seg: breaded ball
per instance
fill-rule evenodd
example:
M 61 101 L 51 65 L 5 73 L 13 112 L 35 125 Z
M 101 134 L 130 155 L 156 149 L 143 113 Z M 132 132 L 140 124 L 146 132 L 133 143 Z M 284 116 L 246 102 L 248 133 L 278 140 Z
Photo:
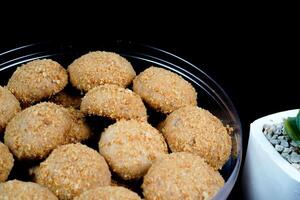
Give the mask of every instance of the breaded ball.
M 129 89 L 125 89 L 116 85 L 110 85 L 106 84 L 106 85 L 97 86 L 91 90 L 86 94 L 82 100 L 81 107 L 81 111 L 86 114 L 91 115 L 95 115 L 108 117 L 114 119 L 135 119 L 141 121 L 147 121 L 147 114 L 146 109 L 140 97 Z
M 126 120 L 121 120 L 110 126 L 102 133 L 101 138 L 99 144 L 99 148 L 100 152 L 104 157 L 113 171 L 117 173 L 121 177 L 126 180 L 133 179 L 137 179 L 143 176 L 147 171 L 155 159 L 167 154 L 167 146 L 162 135 L 154 128 L 149 124 L 145 122 L 139 122 L 134 120 L 124 121 Z
M 231 153 L 231 148 L 232 144 L 230 135 L 228 133 L 226 128 L 219 119 L 206 110 L 195 106 L 187 106 L 177 110 L 173 112 L 166 118 L 162 132 L 172 152 L 181 152 L 181 151 L 194 153 L 205 159 L 214 169 L 220 169 L 228 159 Z
M 155 109 L 164 113 L 169 113 L 181 107 L 189 105 L 197 105 L 197 94 L 195 90 L 191 84 L 185 80 L 180 76 L 168 70 L 152 66 L 148 68 L 139 74 L 133 81 L 133 91 L 139 95 L 148 105 Z
M 58 63 L 50 59 L 44 59 L 40 60 L 35 60 L 23 65 L 17 69 L 9 80 L 7 86 L 10 91 L 14 94 L 19 101 L 26 104 L 36 102 L 49 97 L 57 93 L 63 89 L 67 85 L 68 81 L 68 75 L 66 70 Z
M 14 164 L 14 161 L 13 156 L 10 152 L 7 146 L 0 142 L 0 183 L 6 181 Z
M 48 189 L 37 184 L 32 182 L 25 182 L 17 180 L 14 180 L 3 183 L 0 184 L 0 199 L 3 200 L 58 200 L 58 198 L 50 191 Z
M 78 89 L 86 92 L 96 86 L 106 84 L 115 84 L 120 86 L 125 87 L 131 83 L 136 74 L 132 66 L 126 59 L 115 53 L 110 52 L 98 51 L 94 51 L 96 52 L 91 52 L 82 56 L 69 65 L 68 70 L 70 76 L 70 80 L 73 86 Z
M 92 132 L 85 120 L 83 113 L 79 110 L 69 107 L 67 110 L 72 120 L 72 122 L 70 130 L 67 134 L 66 139 L 66 143 L 75 143 L 83 141 L 88 139 L 92 134 Z
M 41 159 L 46 157 L 52 150 L 58 146 L 66 143 L 66 135 L 69 131 L 71 127 L 72 121 L 70 117 L 62 106 L 57 105 L 53 103 L 44 102 L 30 107 L 18 113 L 7 125 L 4 138 L 4 142 L 18 159 Z
M 135 193 L 123 187 L 113 186 L 107 186 L 105 187 L 100 187 L 93 189 L 87 191 L 83 193 L 79 196 L 74 198 L 74 200 L 141 200 L 141 198 Z
M 145 175 L 142 187 L 145 199 L 150 200 L 172 200 L 195 199 L 195 200 L 210 199 L 223 187 L 224 181 L 221 175 L 210 166 L 200 157 L 196 155 L 184 152 L 174 153 L 156 161 L 150 168 L 147 174 Z
M 1 134 L 4 130 L 7 124 L 15 115 L 15 114 L 21 110 L 20 104 L 18 100 L 16 98 L 8 89 L 0 86 L 0 132 Z
M 111 174 L 107 164 L 103 157 L 96 151 L 84 145 L 78 143 L 76 144 L 69 144 L 61 146 L 52 151 L 52 152 L 49 156 L 45 161 L 41 163 L 39 167 L 35 169 L 35 180 L 37 183 L 47 187 L 62 200 L 72 199 L 76 196 L 87 190 L 102 186 L 109 186 L 111 183 Z
M 80 107 L 81 102 L 81 98 L 80 96 L 72 95 L 64 91 L 62 91 L 52 97 L 49 101 L 63 106 L 67 108 L 70 107 L 74 107 L 72 108 L 79 109 Z

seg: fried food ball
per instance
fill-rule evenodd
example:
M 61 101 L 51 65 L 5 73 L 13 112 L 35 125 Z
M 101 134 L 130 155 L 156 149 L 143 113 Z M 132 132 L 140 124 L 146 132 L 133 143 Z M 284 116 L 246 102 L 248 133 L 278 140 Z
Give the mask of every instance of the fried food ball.
M 147 114 L 146 109 L 140 97 L 129 89 L 125 89 L 116 85 L 109 85 L 108 84 L 104 85 L 98 86 L 94 88 L 87 93 L 82 100 L 81 107 L 81 111 L 86 114 L 92 115 L 96 115 L 108 117 L 114 119 L 134 119 L 142 121 L 147 121 Z
M 58 198 L 50 191 L 48 189 L 37 184 L 32 182 L 25 182 L 17 180 L 14 180 L 3 183 L 0 183 L 0 199 L 3 200 L 58 200 Z
M 111 174 L 107 164 L 103 157 L 96 151 L 84 145 L 78 143 L 76 144 L 71 144 L 63 145 L 55 149 L 44 162 L 42 162 L 38 168 L 36 168 L 34 172 L 35 176 L 35 180 L 37 183 L 47 187 L 62 200 L 72 199 L 76 196 L 87 190 L 102 186 L 109 186 L 111 183 Z
M 67 110 L 72 120 L 71 128 L 67 134 L 66 139 L 66 143 L 75 143 L 83 141 L 89 138 L 92 134 L 92 132 L 85 120 L 83 113 L 79 110 L 69 107 Z
M 73 86 L 81 90 L 86 92 L 96 86 L 106 84 L 115 84 L 120 86 L 125 87 L 131 83 L 136 74 L 132 66 L 126 59 L 115 53 L 102 51 L 95 51 L 84 55 L 77 59 L 68 67 L 68 71 L 70 76 L 70 80 Z
M 117 173 L 121 177 L 125 180 L 137 179 L 143 176 L 147 171 L 155 159 L 159 158 L 163 155 L 167 154 L 167 146 L 162 135 L 154 128 L 149 124 L 145 122 L 139 122 L 134 120 L 124 121 L 126 120 L 121 120 L 110 126 L 102 133 L 101 138 L 99 144 L 99 148 L 100 152 L 104 157 L 113 171 Z
M 21 110 L 20 104 L 18 100 L 16 98 L 8 89 L 0 86 L 0 132 L 1 134 L 4 130 L 7 124 L 15 115 L 15 114 Z
M 27 63 L 17 68 L 17 69 L 9 80 L 7 86 L 10 91 L 14 94 L 19 101 L 26 104 L 36 102 L 49 97 L 59 92 L 67 85 L 68 81 L 68 75 L 66 70 L 58 63 L 50 59 L 44 59 L 40 60 L 35 60 Z
M 0 142 L 0 183 L 6 181 L 14 164 L 14 161 L 13 156 L 10 152 L 7 146 Z
M 18 159 L 41 159 L 46 157 L 52 150 L 58 146 L 66 143 L 66 135 L 69 131 L 71 127 L 72 121 L 70 117 L 62 106 L 57 105 L 53 103 L 44 102 L 30 107 L 18 113 L 7 125 L 4 137 L 4 142 Z
M 195 106 L 186 106 L 175 111 L 168 115 L 164 123 L 164 127 L 162 128 L 162 132 L 172 152 L 181 152 L 181 151 L 194 153 L 205 159 L 205 161 L 211 165 L 215 169 L 220 169 L 228 159 L 230 155 L 232 143 L 231 142 L 231 138 L 227 131 L 227 130 L 219 119 L 206 110 Z
M 59 105 L 61 105 L 67 108 L 70 107 L 74 107 L 72 108 L 79 109 L 80 107 L 81 102 L 81 98 L 80 96 L 72 95 L 64 91 L 62 91 L 52 97 L 49 101 L 55 103 Z
M 145 199 L 150 200 L 158 199 L 163 200 L 171 200 L 194 199 L 210 199 L 224 186 L 224 181 L 221 175 L 210 166 L 200 157 L 196 155 L 184 152 L 173 153 L 158 160 L 151 166 L 148 172 L 145 176 L 142 186 Z
M 197 105 L 197 94 L 195 90 L 191 84 L 185 80 L 180 76 L 172 72 L 165 69 L 151 66 L 139 74 L 133 81 L 133 91 L 139 95 L 147 104 L 157 110 L 167 114 L 181 107 L 188 105 Z
M 108 186 L 104 187 L 100 187 L 93 189 L 87 191 L 83 193 L 79 196 L 74 198 L 74 200 L 87 200 L 85 199 L 92 200 L 141 200 L 141 198 L 135 193 L 123 187 L 113 186 Z

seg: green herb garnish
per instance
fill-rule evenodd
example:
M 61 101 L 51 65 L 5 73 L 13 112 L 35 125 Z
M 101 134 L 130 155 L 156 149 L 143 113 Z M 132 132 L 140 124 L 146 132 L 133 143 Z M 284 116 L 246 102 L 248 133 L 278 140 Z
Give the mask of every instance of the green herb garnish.
M 285 131 L 292 140 L 300 147 L 300 111 L 299 111 L 296 117 L 288 117 L 284 122 L 284 127 Z

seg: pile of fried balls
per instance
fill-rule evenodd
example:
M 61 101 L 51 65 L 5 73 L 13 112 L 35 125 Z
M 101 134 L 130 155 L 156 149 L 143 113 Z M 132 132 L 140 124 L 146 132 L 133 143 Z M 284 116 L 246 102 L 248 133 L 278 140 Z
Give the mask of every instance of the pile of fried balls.
M 0 135 L 3 140 L 0 144 L 0 199 L 59 199 L 63 200 L 104 199 L 138 200 L 143 198 L 148 200 L 183 199 L 210 199 L 224 186 L 224 180 L 219 171 L 229 158 L 232 146 L 230 132 L 221 121 L 207 110 L 197 106 L 197 94 L 192 84 L 173 72 L 159 67 L 151 66 L 137 75 L 130 62 L 118 54 L 112 52 L 94 51 L 75 59 L 66 69 L 57 62 L 50 59 L 40 59 L 31 61 L 18 67 L 11 76 L 6 86 L 0 86 Z M 37 164 L 29 170 L 32 177 L 31 182 L 9 178 L 15 162 L 35 162 Z M 87 121 L 90 116 L 98 116 L 114 121 L 102 132 L 94 132 Z M 125 181 L 141 180 L 142 196 L 116 181 L 112 180 L 112 174 Z M 163 114 L 166 118 L 155 127 L 148 122 L 149 108 Z M 100 135 L 97 148 L 83 144 L 95 134 Z M 67 84 L 81 92 L 83 96 L 74 96 L 65 91 Z M 102 124 L 101 119 L 97 123 Z

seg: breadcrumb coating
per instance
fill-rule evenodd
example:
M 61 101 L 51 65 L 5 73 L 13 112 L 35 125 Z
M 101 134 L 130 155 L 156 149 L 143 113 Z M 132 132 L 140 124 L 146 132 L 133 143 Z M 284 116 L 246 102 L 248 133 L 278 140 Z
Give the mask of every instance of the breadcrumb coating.
M 58 146 L 66 143 L 66 135 L 70 130 L 72 121 L 70 117 L 62 106 L 57 105 L 53 103 L 43 102 L 30 107 L 18 113 L 7 125 L 4 137 L 4 142 L 18 159 L 28 159 L 32 160 L 45 158 L 52 150 Z
M 104 157 L 113 171 L 117 173 L 121 177 L 125 180 L 136 179 L 141 178 L 147 171 L 155 159 L 159 158 L 163 155 L 167 154 L 167 146 L 162 135 L 154 128 L 149 124 L 145 122 L 139 122 L 134 120 L 124 121 L 126 120 L 121 120 L 110 126 L 102 133 L 101 138 L 99 144 L 99 148 L 100 152 Z
M 7 124 L 15 115 L 15 114 L 21 110 L 20 104 L 18 100 L 16 98 L 7 88 L 3 87 L 0 86 L 0 134 L 4 131 Z
M 154 162 L 145 176 L 144 181 L 142 186 L 145 199 L 150 200 L 178 200 L 211 199 L 225 183 L 221 175 L 210 166 L 200 157 L 196 155 L 184 152 L 179 153 L 173 153 Z
M 87 190 L 102 186 L 109 186 L 111 183 L 111 174 L 107 164 L 103 157 L 96 151 L 84 145 L 78 143 L 76 144 L 69 144 L 61 146 L 52 151 L 52 152 L 49 156 L 45 161 L 41 163 L 39 167 L 35 169 L 35 181 L 40 184 L 48 188 L 62 200 L 72 199 L 76 196 Z
M 197 105 L 197 94 L 195 90 L 191 84 L 185 80 L 180 76 L 172 72 L 165 69 L 151 66 L 139 74 L 133 81 L 133 91 L 139 95 L 148 105 L 157 110 L 167 114 L 181 107 L 189 105 Z
M 71 64 L 69 65 L 68 70 L 70 77 L 70 81 L 74 87 L 86 92 L 96 86 L 106 84 L 115 84 L 120 86 L 125 87 L 131 83 L 136 74 L 131 64 L 126 59 L 115 53 L 111 52 L 99 51 L 94 51 L 86 54 L 77 59 Z
M 0 199 L 3 200 L 58 200 L 58 198 L 50 191 L 46 188 L 35 183 L 31 182 L 25 182 L 17 180 L 14 180 L 3 183 L 0 183 Z
M 208 111 L 204 109 L 194 106 L 186 106 L 175 111 L 168 115 L 164 123 L 164 127 L 162 128 L 162 132 L 172 152 L 181 152 L 181 151 L 193 153 L 198 155 L 205 159 L 214 169 L 220 169 L 228 159 L 231 153 L 231 148 L 232 144 L 230 135 L 228 134 L 227 129 L 218 118 L 213 115 Z
M 10 152 L 7 146 L 0 142 L 0 183 L 6 181 L 14 164 L 14 161 L 13 156 Z
M 74 200 L 87 200 L 85 199 L 92 200 L 141 200 L 141 198 L 135 193 L 123 187 L 115 186 L 108 186 L 104 187 L 100 187 L 93 189 L 87 191 L 83 193 L 79 196 L 74 198 Z
M 8 89 L 12 92 L 21 103 L 28 104 L 42 100 L 43 98 L 47 98 L 59 92 L 67 85 L 68 81 L 68 75 L 66 70 L 58 63 L 50 59 L 43 59 L 41 60 L 35 60 L 22 65 L 23 66 L 18 67 L 9 80 L 7 85 Z
M 142 121 L 147 121 L 147 114 L 146 109 L 140 97 L 132 91 L 128 89 L 125 89 L 116 85 L 111 85 L 105 84 L 107 85 L 98 86 L 94 88 L 87 93 L 82 100 L 81 107 L 81 111 L 86 114 L 90 115 L 94 115 L 103 116 L 118 120 L 121 119 L 134 119 Z

